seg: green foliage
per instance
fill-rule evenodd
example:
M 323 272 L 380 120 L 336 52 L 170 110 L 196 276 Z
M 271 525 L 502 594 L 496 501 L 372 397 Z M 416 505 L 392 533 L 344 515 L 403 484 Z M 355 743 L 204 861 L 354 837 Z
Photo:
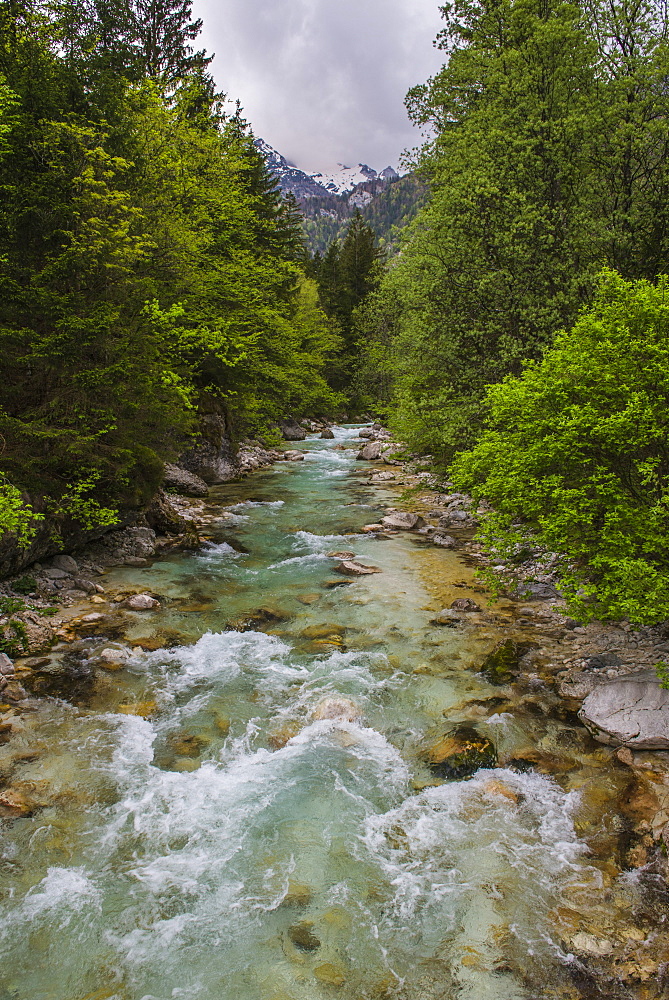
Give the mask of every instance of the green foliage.
M 375 232 L 380 247 L 390 253 L 394 251 L 401 231 L 415 216 L 427 199 L 427 187 L 415 174 L 411 173 L 399 178 L 370 180 L 358 185 L 353 193 L 303 199 L 301 203 L 302 221 L 309 251 L 313 254 L 323 254 L 332 243 L 344 240 L 350 219 L 359 210 L 364 221 Z M 361 195 L 368 202 L 360 207 Z
M 14 581 L 11 588 L 17 593 L 25 595 L 32 593 L 36 590 L 37 583 L 34 577 L 27 575 L 25 575 Z
M 669 689 L 669 664 L 663 661 L 659 661 L 655 666 L 656 672 L 660 680 L 660 686 L 665 689 Z
M 15 598 L 2 595 L 0 598 L 0 616 L 7 617 L 25 610 L 26 606 L 24 602 L 20 599 Z
M 164 460 L 175 459 L 196 427 L 198 406 L 213 399 L 221 411 L 234 411 L 238 433 L 255 432 L 286 412 L 328 411 L 337 401 L 323 374 L 338 345 L 337 332 L 318 305 L 315 291 L 304 279 L 304 240 L 296 204 L 282 200 L 240 113 L 226 118 L 206 70 L 209 59 L 190 47 L 200 28 L 187 1 L 113 3 L 102 5 L 0 3 L 0 309 L 0 429 L 7 480 L 0 484 L 0 530 L 30 539 L 36 518 L 25 498 L 46 497 L 47 514 L 91 528 L 117 524 L 119 510 L 144 503 L 160 484 Z
M 384 253 L 378 246 L 374 232 L 365 222 L 360 212 L 356 211 L 348 227 L 343 243 L 336 241 L 331 244 L 322 258 L 312 262 L 312 270 L 318 285 L 320 303 L 327 314 L 339 329 L 341 337 L 341 349 L 338 358 L 333 358 L 329 372 L 329 382 L 336 389 L 341 390 L 352 385 L 354 376 L 360 364 L 360 347 L 358 340 L 355 315 L 357 310 L 380 281 Z
M 30 506 L 26 504 L 19 490 L 5 480 L 0 479 L 0 534 L 8 533 L 16 536 L 21 544 L 26 546 L 35 533 L 37 523 L 43 516 L 35 513 Z
M 505 555 L 523 544 L 526 526 L 548 550 L 564 554 L 560 584 L 578 618 L 625 618 L 644 624 L 669 618 L 669 287 L 669 280 L 627 282 L 614 272 L 605 270 L 599 278 L 597 299 L 568 333 L 561 333 L 541 361 L 528 363 L 521 377 L 510 377 L 488 390 L 489 424 L 474 448 L 459 455 L 451 469 L 455 484 L 489 500 L 497 512 L 487 517 L 482 535 L 489 549 Z
M 664 22 L 652 0 L 632 4 L 591 0 L 584 4 L 547 0 L 455 0 L 442 6 L 445 25 L 440 41 L 449 59 L 433 80 L 409 93 L 408 106 L 414 121 L 435 133 L 418 158 L 419 175 L 429 182 L 430 201 L 403 235 L 400 253 L 385 277 L 373 308 L 361 317 L 360 336 L 369 346 L 365 385 L 392 403 L 394 428 L 415 448 L 429 452 L 445 467 L 457 451 L 474 444 L 484 423 L 486 386 L 521 371 L 524 360 L 539 357 L 559 329 L 570 326 L 594 293 L 595 275 L 605 263 L 629 277 L 651 279 L 669 268 L 669 202 L 666 198 L 669 160 L 669 95 L 665 83 L 669 62 Z

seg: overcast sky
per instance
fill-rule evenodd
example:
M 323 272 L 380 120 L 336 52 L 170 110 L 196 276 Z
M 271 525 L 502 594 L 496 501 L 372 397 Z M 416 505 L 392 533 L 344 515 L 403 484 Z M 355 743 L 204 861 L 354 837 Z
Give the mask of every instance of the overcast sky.
M 193 12 L 204 20 L 202 41 L 209 52 L 217 53 L 212 68 L 218 86 L 231 98 L 240 100 L 254 131 L 300 167 L 308 170 L 327 169 L 340 161 L 350 166 L 362 161 L 379 170 L 388 165 L 397 166 L 402 150 L 420 143 L 420 132 L 408 121 L 403 102 L 407 89 L 424 81 L 442 65 L 443 55 L 432 44 L 441 25 L 437 0 L 194 0 Z

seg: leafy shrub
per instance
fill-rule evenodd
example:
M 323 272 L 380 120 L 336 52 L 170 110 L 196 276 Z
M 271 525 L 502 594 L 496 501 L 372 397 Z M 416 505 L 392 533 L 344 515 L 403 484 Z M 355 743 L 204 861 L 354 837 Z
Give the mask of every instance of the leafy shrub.
M 37 583 L 34 577 L 28 575 L 24 575 L 12 583 L 12 589 L 17 593 L 25 595 L 32 593 L 36 590 Z
M 573 613 L 581 619 L 627 617 L 638 623 L 652 623 L 669 618 L 669 280 L 627 282 L 609 269 L 600 275 L 597 298 L 569 332 L 562 332 L 540 362 L 528 362 L 521 377 L 510 377 L 488 389 L 489 423 L 477 445 L 457 457 L 451 472 L 457 485 L 489 500 L 497 512 L 486 519 L 482 534 L 489 549 L 507 553 L 523 543 L 528 527 L 548 550 L 563 554 L 560 583 Z

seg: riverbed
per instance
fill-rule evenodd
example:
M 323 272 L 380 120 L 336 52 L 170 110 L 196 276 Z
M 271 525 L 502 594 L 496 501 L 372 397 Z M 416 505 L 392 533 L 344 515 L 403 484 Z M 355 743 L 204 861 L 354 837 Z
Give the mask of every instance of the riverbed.
M 22 718 L 23 736 L 0 748 L 0 765 L 45 795 L 42 809 L 4 825 L 1 862 L 0 999 L 5 1000 L 362 1000 L 395 996 L 401 1000 L 522 1000 L 587 997 L 587 970 L 572 943 L 585 935 L 597 942 L 597 908 L 607 904 L 619 939 L 637 927 L 638 884 L 616 861 L 616 807 L 624 770 L 568 715 L 547 712 L 530 696 L 510 712 L 503 693 L 477 672 L 485 656 L 515 626 L 508 606 L 489 604 L 460 556 L 408 531 L 384 536 L 361 533 L 398 495 L 369 485 L 356 458 L 355 427 L 335 428 L 335 439 L 302 441 L 305 461 L 280 464 L 249 479 L 213 488 L 208 500 L 209 536 L 202 551 L 167 556 L 147 568 L 118 567 L 104 577 L 107 591 L 151 593 L 161 606 L 125 615 L 122 639 L 98 629 L 97 648 L 119 648 L 119 661 L 97 670 L 95 682 L 70 700 L 47 698 Z M 426 763 L 425 748 L 464 721 L 495 744 L 500 764 L 463 781 L 441 780 Z M 486 606 L 477 623 L 448 629 L 433 623 L 436 612 L 464 596 Z M 381 572 L 354 578 L 334 572 L 345 552 Z M 339 699 L 343 712 L 322 711 L 328 699 Z

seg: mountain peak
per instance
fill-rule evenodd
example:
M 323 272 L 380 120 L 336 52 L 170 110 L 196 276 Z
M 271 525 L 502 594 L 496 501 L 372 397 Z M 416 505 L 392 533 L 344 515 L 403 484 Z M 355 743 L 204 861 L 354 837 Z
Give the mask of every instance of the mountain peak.
M 377 179 L 390 180 L 400 176 L 391 166 L 385 168 L 380 174 L 366 164 L 360 163 L 353 167 L 340 163 L 332 170 L 309 173 L 301 170 L 291 163 L 263 139 L 257 138 L 254 143 L 266 160 L 269 169 L 276 177 L 283 192 L 292 192 L 297 198 L 324 197 L 330 195 L 348 194 L 359 184 Z

